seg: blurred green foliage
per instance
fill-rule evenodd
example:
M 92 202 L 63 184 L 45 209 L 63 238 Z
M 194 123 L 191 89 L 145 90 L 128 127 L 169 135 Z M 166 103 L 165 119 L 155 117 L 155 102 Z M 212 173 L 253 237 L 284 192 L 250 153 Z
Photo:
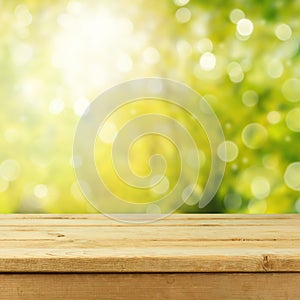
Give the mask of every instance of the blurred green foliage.
M 202 95 L 214 109 L 222 125 L 228 146 L 226 155 L 227 167 L 221 188 L 208 206 L 200 210 L 196 203 L 204 188 L 210 167 L 210 156 L 209 145 L 199 126 L 184 112 L 169 108 L 159 103 L 148 106 L 138 104 L 128 107 L 112 118 L 118 128 L 133 109 L 136 115 L 145 111 L 164 112 L 181 121 L 195 139 L 203 166 L 194 198 L 180 208 L 179 212 L 287 213 L 300 211 L 300 149 L 299 145 L 300 129 L 300 1 L 269 1 L 190 1 L 186 0 L 162 1 L 33 1 L 1 1 L 0 2 L 0 99 L 0 213 L 25 212 L 74 213 L 96 212 L 81 193 L 76 182 L 72 162 L 72 145 L 77 123 L 88 103 L 106 89 L 126 80 L 142 77 L 156 76 L 165 77 L 186 83 Z M 140 175 L 146 175 L 149 167 L 145 159 L 158 151 L 164 155 L 168 165 L 167 172 L 171 189 L 178 174 L 178 156 L 172 144 L 158 136 L 139 141 L 133 148 L 131 161 L 133 170 Z M 150 191 L 145 195 L 118 185 L 118 180 L 112 172 L 109 160 L 109 146 L 96 142 L 96 159 L 113 191 L 135 201 L 154 201 L 156 196 Z

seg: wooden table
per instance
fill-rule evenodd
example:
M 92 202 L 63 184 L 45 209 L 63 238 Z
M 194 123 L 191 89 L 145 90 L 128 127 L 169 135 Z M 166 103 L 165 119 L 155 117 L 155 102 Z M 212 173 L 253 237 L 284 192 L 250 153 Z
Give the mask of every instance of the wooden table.
M 0 299 L 193 299 L 300 299 L 300 216 L 294 215 L 198 215 L 173 215 L 161 221 L 144 225 L 119 223 L 101 215 L 0 215 Z

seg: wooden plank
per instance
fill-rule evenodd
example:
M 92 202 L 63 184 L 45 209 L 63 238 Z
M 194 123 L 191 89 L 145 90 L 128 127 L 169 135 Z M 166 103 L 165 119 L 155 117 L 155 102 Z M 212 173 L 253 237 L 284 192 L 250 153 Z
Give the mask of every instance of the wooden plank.
M 199 300 L 204 299 L 294 299 L 300 299 L 300 273 L 285 273 L 281 274 L 277 273 L 246 273 L 242 274 L 230 273 L 179 273 L 175 274 L 54 274 L 4 274 L 0 275 L 0 300 L 20 299 L 24 300 L 41 299 L 88 299 L 160 299 L 195 299 Z
M 238 223 L 245 224 L 250 224 L 254 222 L 261 222 L 265 224 L 271 224 L 274 220 L 282 224 L 288 224 L 292 222 L 300 223 L 300 220 L 297 214 L 283 215 L 266 215 L 265 219 L 262 215 L 256 215 L 212 214 L 173 214 L 154 222 L 149 222 L 147 225 L 154 226 L 173 223 L 175 224 L 181 221 L 185 223 L 193 222 L 196 220 L 204 224 L 213 224 L 221 226 L 228 224 L 234 224 Z M 90 224 L 109 224 L 117 226 L 125 223 L 132 226 L 136 225 L 124 222 L 116 222 L 117 215 L 115 215 L 113 219 L 100 214 L 71 215 L 67 214 L 58 215 L 46 214 L 12 214 L 2 215 L 0 213 L 0 224 L 5 226 L 7 224 L 20 224 L 21 221 L 24 224 L 30 224 L 37 223 L 46 224 L 49 222 L 59 224 L 64 224 L 64 220 L 71 225 L 76 222 L 81 221 L 79 222 Z M 122 219 L 128 218 L 130 220 L 147 220 L 147 218 L 137 214 L 123 215 Z M 221 219 L 223 223 L 220 223 Z
M 300 236 L 299 232 L 300 216 L 295 215 L 194 215 L 172 215 L 155 223 L 143 224 L 134 224 L 120 223 L 101 215 L 0 215 L 0 272 L 119 272 L 300 272 Z M 143 215 L 129 215 L 138 219 L 143 218 Z

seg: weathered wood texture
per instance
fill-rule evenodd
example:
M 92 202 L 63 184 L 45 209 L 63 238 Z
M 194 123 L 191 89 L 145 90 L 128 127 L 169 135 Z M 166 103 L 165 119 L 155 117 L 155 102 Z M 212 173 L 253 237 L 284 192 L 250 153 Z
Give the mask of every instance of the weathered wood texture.
M 101 299 L 133 299 L 144 300 L 155 299 L 159 300 L 166 299 L 204 300 L 233 299 L 300 299 L 300 291 L 299 287 L 300 277 L 299 273 L 180 273 L 172 274 L 168 273 L 160 274 L 151 273 L 145 274 L 120 274 L 110 274 L 8 274 L 0 275 L 0 300 L 9 300 L 20 299 L 24 300 L 41 299 L 45 300 L 62 299 L 76 299 L 80 300 Z
M 139 225 L 119 223 L 101 215 L 1 215 L 0 220 L 0 272 L 21 273 L 25 272 L 38 273 L 46 272 L 69 273 L 113 273 L 126 272 L 131 273 L 140 272 L 147 273 L 156 272 L 160 273 L 175 272 L 199 273 L 204 272 L 300 272 L 300 216 L 294 215 L 172 215 L 165 219 L 154 223 Z

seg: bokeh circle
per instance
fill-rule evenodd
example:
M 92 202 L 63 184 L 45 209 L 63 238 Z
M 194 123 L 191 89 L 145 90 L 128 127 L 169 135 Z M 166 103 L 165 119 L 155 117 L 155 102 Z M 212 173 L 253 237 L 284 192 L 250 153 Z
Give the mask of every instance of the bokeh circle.
M 100 212 L 112 218 L 122 222 L 139 223 L 152 222 L 162 218 L 172 213 L 189 200 L 195 189 L 199 175 L 200 165 L 197 148 L 192 136 L 180 122 L 172 117 L 157 113 L 144 113 L 126 123 L 111 139 L 113 143 L 112 155 L 115 171 L 122 180 L 129 186 L 143 189 L 157 185 L 158 190 L 167 185 L 163 172 L 166 162 L 160 155 L 153 156 L 149 162 L 151 169 L 149 176 L 139 177 L 130 169 L 128 161 L 128 150 L 133 142 L 148 134 L 155 134 L 170 139 L 179 152 L 181 161 L 181 170 L 175 186 L 168 194 L 151 203 L 137 203 L 129 202 L 110 191 L 98 172 L 94 157 L 95 141 L 100 129 L 105 125 L 106 119 L 123 106 L 136 101 L 142 101 L 147 106 L 147 99 L 156 99 L 165 103 L 178 106 L 186 112 L 201 125 L 207 136 L 210 145 L 211 157 L 210 171 L 203 192 L 200 197 L 198 204 L 200 208 L 204 207 L 212 200 L 220 185 L 225 171 L 225 163 L 218 155 L 217 150 L 219 146 L 225 142 L 223 131 L 218 118 L 208 103 L 196 92 L 185 84 L 165 78 L 142 78 L 119 84 L 105 91 L 92 102 L 80 119 L 75 134 L 73 149 L 73 160 L 81 159 L 82 163 L 75 168 L 76 178 L 81 190 L 90 203 Z M 123 169 L 118 167 L 127 155 L 127 163 Z M 159 160 L 158 169 L 151 166 L 153 160 Z M 176 132 L 176 137 L 169 132 L 170 125 Z M 192 169 L 187 161 L 193 159 L 195 165 Z M 131 215 L 124 214 L 124 212 L 131 213 Z

